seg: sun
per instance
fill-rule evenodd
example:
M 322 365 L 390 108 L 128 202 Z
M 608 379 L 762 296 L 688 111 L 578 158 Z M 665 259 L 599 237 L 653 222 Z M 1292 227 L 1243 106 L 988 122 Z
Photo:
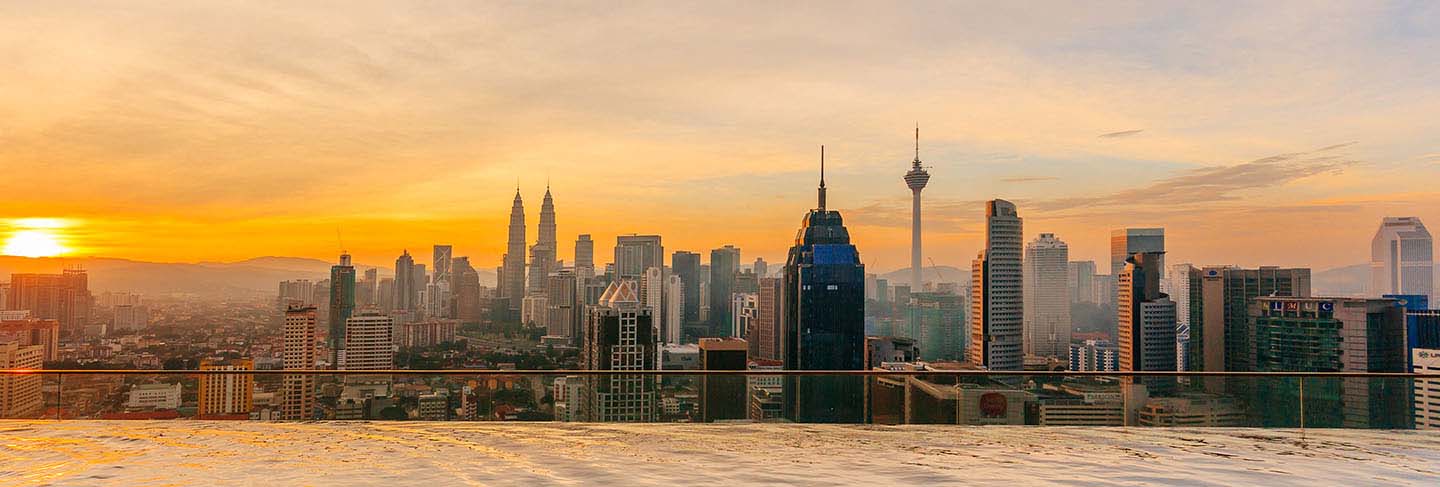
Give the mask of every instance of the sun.
M 52 231 L 41 229 L 17 230 L 8 237 L 2 252 L 4 255 L 30 257 L 51 257 L 65 254 L 68 250 L 61 242 L 59 237 Z

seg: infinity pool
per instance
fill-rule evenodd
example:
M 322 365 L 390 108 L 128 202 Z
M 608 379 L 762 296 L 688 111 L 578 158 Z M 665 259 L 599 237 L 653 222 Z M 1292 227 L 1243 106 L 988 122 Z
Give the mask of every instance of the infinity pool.
M 763 424 L 646 424 L 343 422 L 290 423 L 178 421 L 0 421 L 0 485 L 32 486 L 43 485 L 538 485 L 561 484 L 648 485 L 927 485 L 960 484 L 1009 486 L 1047 484 L 1094 485 L 1179 484 L 1190 485 L 1440 485 L 1440 434 L 1419 431 L 1204 429 L 811 425 Z

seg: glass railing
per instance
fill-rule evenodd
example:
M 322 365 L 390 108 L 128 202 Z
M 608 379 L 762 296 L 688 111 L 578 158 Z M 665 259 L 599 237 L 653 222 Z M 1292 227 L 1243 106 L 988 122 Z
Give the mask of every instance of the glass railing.
M 1440 426 L 1440 375 L 1337 373 L 1010 372 L 963 370 L 841 371 L 520 371 L 486 370 L 285 371 L 51 370 L 0 370 L 0 417 L 37 419 L 168 419 L 293 421 L 328 420 L 659 422 L 766 422 L 1074 426 L 1329 428 L 1409 429 Z

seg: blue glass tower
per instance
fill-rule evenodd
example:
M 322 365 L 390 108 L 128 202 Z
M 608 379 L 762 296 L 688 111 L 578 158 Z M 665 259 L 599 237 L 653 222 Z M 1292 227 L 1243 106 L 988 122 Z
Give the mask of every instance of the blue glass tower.
M 782 328 L 785 368 L 791 370 L 863 370 L 865 355 L 864 314 L 864 269 L 839 212 L 826 209 L 826 192 L 824 180 L 824 155 L 822 146 L 818 208 L 807 212 L 788 255 L 783 280 L 782 311 Z M 864 379 L 859 377 L 828 376 L 788 377 L 785 384 L 785 417 L 797 422 L 828 423 L 856 423 L 864 420 Z

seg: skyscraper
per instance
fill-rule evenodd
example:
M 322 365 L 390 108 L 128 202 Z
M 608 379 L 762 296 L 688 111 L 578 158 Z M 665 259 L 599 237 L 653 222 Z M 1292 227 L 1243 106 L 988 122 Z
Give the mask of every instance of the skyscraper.
M 762 278 L 767 276 L 769 269 L 768 264 L 763 257 L 756 257 L 752 267 L 753 272 L 757 278 Z
M 631 234 L 617 236 L 616 245 L 614 249 L 614 271 L 616 277 L 638 279 L 642 278 L 646 269 L 653 267 L 663 267 L 663 248 L 660 235 L 641 235 Z
M 657 340 L 663 341 L 665 337 L 669 336 L 669 327 L 676 325 L 664 321 L 662 312 L 664 308 L 664 271 L 659 267 L 649 267 L 640 280 L 640 292 L 641 306 L 649 309 L 657 331 Z
M 684 308 L 684 285 L 679 276 L 671 275 L 665 277 L 664 301 L 662 321 L 667 324 L 660 340 L 670 344 L 680 344 L 683 336 L 683 325 L 682 312 Z
M 709 289 L 710 293 L 709 301 L 711 305 L 710 316 L 710 330 L 711 336 L 727 336 L 723 331 L 728 327 L 733 319 L 733 314 L 731 309 L 732 295 L 735 291 L 736 275 L 739 270 L 740 250 L 732 245 L 727 245 L 721 248 L 713 249 L 710 254 L 710 261 L 711 277 Z
M 285 370 L 306 370 L 316 368 L 316 309 L 312 306 L 286 309 L 283 327 L 283 366 Z M 295 375 L 283 375 L 281 418 L 287 420 L 303 420 L 313 417 L 315 401 L 315 377 L 311 375 Z
M 576 272 L 570 269 L 561 269 L 547 277 L 546 301 L 547 311 L 547 336 L 550 340 L 573 345 L 578 338 L 582 305 L 579 301 L 578 284 Z
M 389 305 L 391 311 L 406 311 L 406 313 L 415 313 L 416 307 L 415 298 L 419 291 L 415 284 L 415 258 L 410 257 L 410 251 L 403 251 L 395 259 L 395 290 L 389 293 L 393 303 Z
M 746 398 L 747 384 L 746 376 L 702 376 L 700 382 L 701 422 L 744 419 L 748 417 L 748 406 Z M 744 339 L 726 337 L 724 338 L 701 338 L 698 343 L 700 370 L 746 370 L 748 361 L 747 353 L 748 345 Z
M 699 311 L 701 303 L 700 292 L 700 254 L 686 251 L 676 251 L 672 256 L 672 272 L 681 279 L 683 295 L 682 326 L 696 323 L 699 319 Z
M 450 282 L 452 278 L 452 272 L 451 267 L 453 256 L 453 247 L 450 245 L 433 245 L 432 256 L 431 276 L 434 283 L 446 282 Z
M 924 289 L 921 271 L 922 267 L 921 236 L 921 193 L 928 183 L 930 175 L 923 167 L 918 155 L 918 124 L 915 131 L 915 157 L 912 163 L 912 168 L 905 174 L 904 179 L 908 187 L 912 192 L 912 235 L 911 258 L 912 273 L 911 280 L 911 289 L 918 290 Z
M 479 321 L 481 312 L 481 289 L 478 273 L 470 263 L 467 256 L 453 258 L 451 268 L 451 304 L 453 308 L 448 315 L 465 322 L 475 323 Z
M 1412 295 L 1425 295 L 1435 299 L 1433 282 L 1434 276 L 1433 247 L 1432 237 L 1418 217 L 1385 217 L 1372 240 L 1371 249 L 1371 281 L 1369 292 L 1371 296 L 1407 294 Z
M 972 363 L 993 370 L 1023 370 L 1023 312 L 1022 222 L 1013 203 L 999 199 L 986 202 L 986 234 L 985 247 L 972 263 L 972 308 L 968 360 Z
M 789 370 L 862 370 L 865 362 L 864 314 L 864 266 L 844 224 L 840 212 L 827 209 L 824 176 L 824 155 L 822 146 L 820 179 L 817 208 L 806 213 L 788 254 L 784 272 L 782 325 L 785 368 Z M 851 377 L 787 377 L 784 389 L 784 416 L 796 422 L 856 423 L 864 419 L 864 381 Z M 712 309 L 725 304 L 711 302 Z
M 1071 323 L 1068 272 L 1068 245 L 1050 233 L 1043 233 L 1027 245 L 1025 249 L 1023 284 L 1024 292 L 1024 348 L 1026 353 L 1037 356 L 1062 358 L 1068 356 L 1072 327 Z
M 54 319 L 60 322 L 61 332 L 67 336 L 78 336 L 84 332 L 84 328 L 89 324 L 93 298 L 88 289 L 88 275 L 83 269 L 66 269 L 60 274 L 46 274 L 16 273 L 11 275 L 10 287 L 6 301 L 6 310 L 29 310 L 31 318 L 44 319 Z
M 38 374 L 0 374 L 0 418 L 35 418 L 42 410 L 44 403 L 42 388 L 43 375 Z M 45 359 L 44 347 L 40 345 L 25 345 L 17 340 L 0 340 L 0 370 L 21 369 L 42 369 Z
M 582 366 L 588 370 L 642 371 L 658 369 L 656 339 L 649 309 L 640 306 L 638 282 L 630 278 L 620 278 L 610 284 L 601 297 L 598 305 L 590 307 L 587 311 L 585 341 L 582 351 Z M 609 375 L 586 377 L 586 400 L 582 401 L 586 420 L 605 422 L 653 422 L 658 414 L 657 381 L 655 375 Z
M 1119 371 L 1176 371 L 1175 303 L 1159 290 L 1159 283 L 1162 273 L 1160 252 L 1142 252 L 1129 257 L 1117 280 L 1119 291 L 1117 306 Z M 1163 377 L 1139 381 L 1150 386 L 1153 391 L 1170 389 L 1175 378 Z
M 784 311 L 781 305 L 781 297 L 784 291 L 784 278 L 767 277 L 759 279 L 758 301 L 757 303 L 758 311 L 755 322 L 755 335 L 746 338 L 750 345 L 752 358 L 758 358 L 772 360 L 781 360 L 781 349 L 780 344 L 781 332 L 781 321 Z
M 331 266 L 330 283 L 330 293 L 328 315 L 328 329 L 327 342 L 331 352 L 332 364 L 339 364 L 339 358 L 345 347 L 345 333 L 346 320 L 352 316 L 355 308 L 355 293 L 356 271 L 351 262 L 351 256 L 347 253 L 341 253 L 338 265 Z
M 531 256 L 529 280 L 529 293 L 543 293 L 546 286 L 546 280 L 555 267 L 557 254 L 556 229 L 556 218 L 554 204 L 550 190 L 547 184 L 546 192 L 543 197 L 536 244 L 531 249 Z
M 1117 279 L 1120 272 L 1125 267 L 1127 259 L 1134 254 L 1144 252 L 1165 252 L 1164 228 L 1127 228 L 1111 230 L 1111 277 Z M 1118 284 L 1111 287 L 1110 300 L 1114 302 L 1118 292 Z M 1158 263 L 1163 270 L 1163 255 Z
M 1186 354 L 1190 361 L 1190 369 L 1200 371 L 1230 371 L 1247 372 L 1255 370 L 1255 350 L 1254 333 L 1249 324 L 1249 308 L 1253 300 L 1259 297 L 1311 297 L 1311 271 L 1307 268 L 1284 268 L 1265 266 L 1248 270 L 1236 267 L 1210 266 L 1197 269 L 1191 268 L 1189 286 L 1189 348 Z M 1213 380 L 1206 384 L 1217 384 Z
M 1100 301 L 1094 294 L 1094 284 L 1096 273 L 1096 266 L 1094 261 L 1073 261 L 1068 263 L 1068 281 L 1070 288 L 1071 303 L 1096 303 Z
M 526 248 L 525 221 L 523 203 L 518 187 L 513 201 L 508 228 L 508 236 L 506 252 L 502 258 L 503 275 L 499 277 L 499 296 L 508 299 L 511 312 L 519 312 L 525 294 Z
M 574 264 L 576 275 L 583 279 L 587 279 L 595 275 L 594 256 L 594 243 L 589 234 L 582 234 L 577 237 L 575 244 Z

